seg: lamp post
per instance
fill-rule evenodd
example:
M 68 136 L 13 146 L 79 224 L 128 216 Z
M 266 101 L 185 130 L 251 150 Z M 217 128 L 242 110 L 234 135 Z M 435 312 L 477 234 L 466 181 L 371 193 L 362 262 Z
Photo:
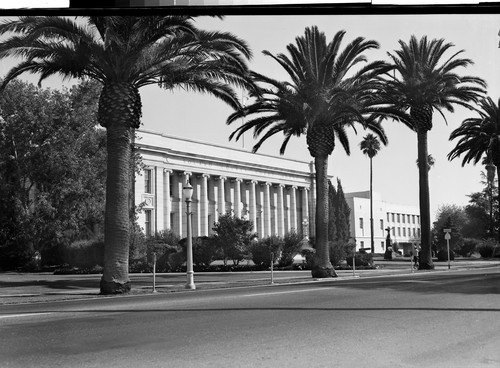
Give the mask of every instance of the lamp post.
M 192 249 L 192 231 L 191 216 L 192 214 L 190 210 L 191 201 L 192 201 L 193 188 L 187 179 L 185 186 L 183 188 L 183 196 L 185 200 L 186 204 L 187 226 L 187 240 L 186 244 L 187 250 L 187 282 L 185 288 L 193 290 L 196 289 L 194 282 L 193 262 Z

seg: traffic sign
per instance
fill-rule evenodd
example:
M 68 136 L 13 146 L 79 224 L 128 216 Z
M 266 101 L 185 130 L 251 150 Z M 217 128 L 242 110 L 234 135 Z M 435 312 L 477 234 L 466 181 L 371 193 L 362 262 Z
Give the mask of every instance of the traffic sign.
M 446 233 L 450 233 L 451 231 L 451 229 L 444 229 L 442 230 Z
M 449 232 L 447 232 L 444 237 L 446 241 L 447 240 L 450 240 L 451 238 L 451 236 Z

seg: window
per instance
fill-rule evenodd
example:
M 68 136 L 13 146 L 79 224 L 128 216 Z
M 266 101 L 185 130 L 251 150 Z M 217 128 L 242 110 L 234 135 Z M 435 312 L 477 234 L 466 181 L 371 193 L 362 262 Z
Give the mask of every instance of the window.
M 384 249 L 384 241 L 381 241 L 381 248 Z
M 145 210 L 145 233 L 146 237 L 147 237 L 151 236 L 152 232 L 151 223 L 151 210 Z
M 399 227 L 397 228 L 398 232 L 398 236 L 401 236 L 401 228 Z
M 407 218 L 409 224 L 410 222 L 410 216 L 408 213 Z
M 387 213 L 387 220 L 389 223 L 390 219 L 390 215 L 391 214 Z
M 360 228 L 361 229 L 363 229 L 363 218 L 359 218 Z
M 415 224 L 415 215 L 412 215 L 412 223 Z
M 413 228 L 413 237 L 416 237 L 416 230 L 417 229 Z
M 145 183 L 144 189 L 144 193 L 152 193 L 152 170 L 148 169 L 147 168 L 144 172 L 144 185 Z
M 392 218 L 392 222 L 396 221 L 395 220 L 395 214 L 393 213 L 391 214 Z
M 364 248 L 364 241 L 360 241 L 360 247 L 363 248 Z
M 380 229 L 383 230 L 384 230 L 384 226 L 383 219 L 380 219 Z
M 400 214 L 397 214 L 397 221 L 399 224 L 400 220 Z
M 395 236 L 395 229 L 396 228 L 392 227 L 392 235 Z
M 411 230 L 408 226 L 408 237 L 412 236 L 411 235 Z
M 420 216 L 418 215 L 416 216 L 417 220 L 417 224 L 420 224 Z
M 402 222 L 405 223 L 405 219 L 406 215 L 404 214 L 402 214 Z
M 420 229 L 417 229 L 418 237 L 422 236 L 421 235 L 421 233 Z
M 403 237 L 406 237 L 406 228 L 403 227 Z

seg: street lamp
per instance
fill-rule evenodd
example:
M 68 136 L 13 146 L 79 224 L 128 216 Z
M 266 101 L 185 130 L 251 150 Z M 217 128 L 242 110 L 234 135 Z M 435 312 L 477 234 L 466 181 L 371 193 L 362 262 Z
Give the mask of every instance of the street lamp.
M 187 282 L 185 288 L 193 290 L 196 289 L 194 282 L 193 262 L 192 249 L 192 233 L 191 214 L 190 207 L 192 199 L 193 192 L 193 188 L 187 179 L 185 186 L 183 188 L 183 196 L 185 200 L 186 204 L 187 226 Z

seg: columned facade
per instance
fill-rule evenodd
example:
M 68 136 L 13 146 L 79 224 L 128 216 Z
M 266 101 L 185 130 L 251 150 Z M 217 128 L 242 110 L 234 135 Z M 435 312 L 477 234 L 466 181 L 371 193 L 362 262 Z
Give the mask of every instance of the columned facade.
M 304 231 L 303 224 L 307 222 L 310 235 L 315 227 L 310 215 L 315 203 L 312 196 L 312 183 L 309 162 L 285 159 L 281 157 L 250 153 L 243 150 L 211 145 L 204 143 L 171 137 L 148 131 L 137 131 L 141 139 L 136 141 L 145 169 L 136 176 L 135 205 L 141 208 L 138 222 L 148 236 L 162 230 L 170 229 L 182 237 L 186 236 L 186 207 L 181 191 L 188 180 L 193 187 L 192 207 L 193 236 L 208 236 L 221 214 L 231 213 L 235 216 L 250 220 L 254 226 L 254 230 L 260 238 L 272 235 L 283 236 L 293 229 L 302 235 Z

